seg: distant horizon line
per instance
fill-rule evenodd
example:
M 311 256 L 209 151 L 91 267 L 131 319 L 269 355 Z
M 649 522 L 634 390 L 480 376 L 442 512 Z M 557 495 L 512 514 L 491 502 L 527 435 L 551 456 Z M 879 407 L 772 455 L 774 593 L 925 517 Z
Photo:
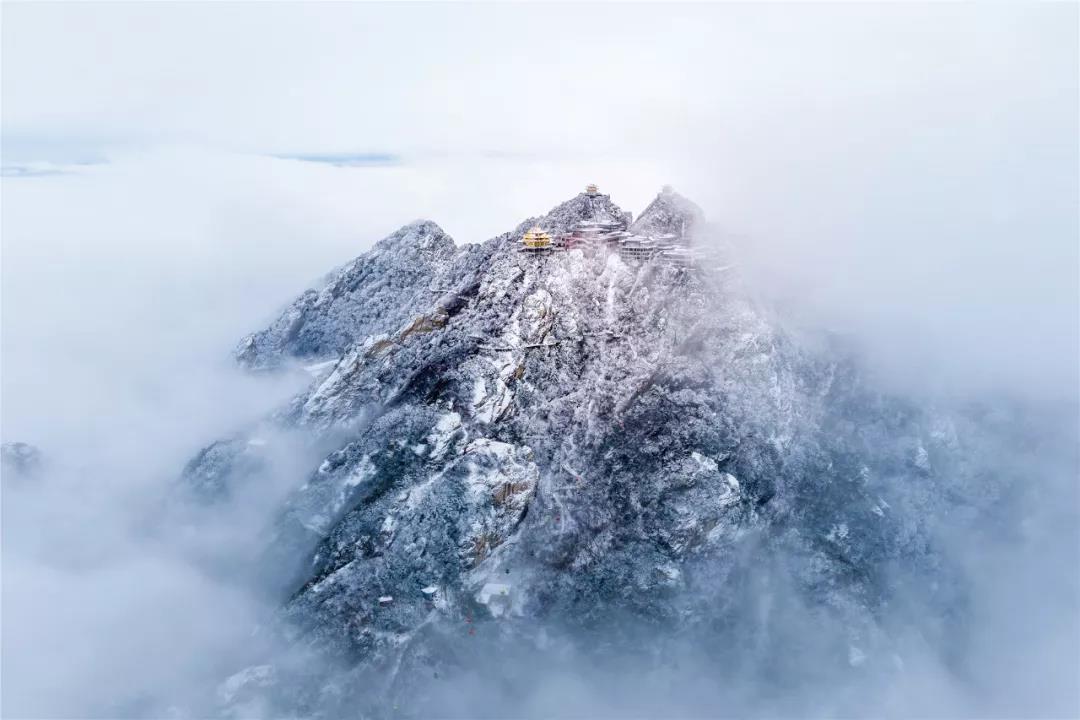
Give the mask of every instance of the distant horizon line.
M 376 166 L 399 165 L 404 162 L 401 155 L 395 153 L 381 152 L 332 152 L 330 153 L 275 153 L 270 156 L 279 159 L 326 164 L 342 167 Z

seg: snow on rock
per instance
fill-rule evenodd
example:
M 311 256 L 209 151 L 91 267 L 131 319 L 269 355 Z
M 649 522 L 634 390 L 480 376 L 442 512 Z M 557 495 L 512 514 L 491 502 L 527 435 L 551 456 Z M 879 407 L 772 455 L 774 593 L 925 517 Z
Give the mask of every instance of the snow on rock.
M 429 456 L 434 459 L 439 459 L 445 456 L 453 440 L 458 434 L 458 430 L 461 426 L 461 416 L 455 412 L 443 414 L 426 438 L 426 445 L 432 448 Z
M 183 490 L 198 501 L 208 503 L 221 501 L 231 497 L 234 489 L 246 483 L 252 482 L 268 470 L 266 455 L 263 451 L 267 441 L 257 437 L 249 437 L 239 434 L 232 437 L 214 442 L 200 450 L 185 467 L 181 475 L 181 485 Z
M 803 347 L 761 311 L 728 272 L 720 282 L 702 266 L 625 262 L 601 248 L 533 256 L 518 252 L 521 235 L 534 224 L 556 235 L 582 222 L 629 223 L 630 217 L 606 196 L 581 194 L 485 243 L 458 247 L 432 222 L 409 224 L 293 302 L 270 327 L 243 340 L 237 354 L 243 365 L 260 370 L 298 359 L 317 369 L 311 386 L 275 415 L 275 422 L 305 431 L 323 456 L 294 487 L 274 525 L 262 565 L 288 598 L 278 620 L 296 642 L 350 659 L 368 693 L 355 711 L 373 714 L 390 695 L 401 699 L 440 657 L 445 639 L 480 636 L 482 622 L 497 617 L 506 643 L 551 642 L 561 627 L 585 636 L 611 617 L 643 622 L 673 637 L 725 645 L 732 627 L 760 622 L 739 606 L 739 585 L 773 552 L 798 557 L 791 586 L 803 602 L 871 635 L 875 614 L 888 600 L 885 567 L 902 564 L 948 577 L 948 566 L 935 560 L 930 519 L 944 483 L 975 483 L 977 465 L 951 460 L 965 431 L 944 417 L 871 390 L 844 357 Z M 210 446 L 192 464 L 186 477 L 193 485 L 224 489 L 238 476 L 260 473 L 251 432 Z M 665 189 L 630 229 L 694 241 L 707 229 L 698 207 Z M 752 626 L 744 637 L 769 635 L 768 627 Z
M 630 227 L 631 232 L 641 235 L 657 237 L 670 237 L 685 242 L 689 241 L 694 233 L 704 222 L 704 213 L 698 206 L 669 187 L 665 187 Z
M 316 379 L 320 378 L 337 364 L 337 358 L 310 364 L 304 366 L 303 369 Z
M 493 617 L 501 617 L 509 612 L 512 604 L 511 595 L 511 585 L 503 583 L 489 583 L 484 584 L 476 596 L 477 602 L 486 607 Z
M 930 468 L 930 460 L 928 451 L 921 444 L 915 450 L 913 463 L 918 469 L 929 472 Z
M 272 665 L 257 665 L 245 668 L 227 678 L 218 688 L 217 693 L 219 702 L 226 704 L 234 703 L 240 694 L 271 685 L 275 679 L 275 672 Z
M 306 291 L 282 312 L 281 316 L 266 330 L 244 337 L 235 354 L 241 363 L 252 369 L 263 369 L 277 366 L 287 358 L 327 360 L 338 357 L 350 343 L 367 335 L 388 331 L 426 307 L 432 299 L 430 285 L 442 282 L 442 274 L 456 250 L 453 240 L 433 222 L 417 220 L 379 242 L 370 251 L 323 279 L 320 288 Z
M 724 481 L 733 493 L 738 493 L 740 490 L 740 484 L 736 477 L 730 473 L 722 473 L 721 476 Z

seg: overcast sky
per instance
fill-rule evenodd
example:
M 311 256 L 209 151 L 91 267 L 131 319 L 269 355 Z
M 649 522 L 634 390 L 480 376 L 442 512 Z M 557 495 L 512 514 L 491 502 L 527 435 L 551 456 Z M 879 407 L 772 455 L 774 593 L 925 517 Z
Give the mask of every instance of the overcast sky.
M 186 545 L 240 545 L 272 514 L 275 495 L 253 503 L 253 518 L 227 518 L 217 534 L 159 527 L 167 543 L 147 543 L 141 530 L 184 464 L 201 447 L 271 410 L 295 388 L 241 375 L 231 362 L 230 349 L 311 283 L 411 219 L 433 218 L 459 242 L 483 241 L 596 183 L 624 208 L 637 212 L 668 182 L 696 201 L 728 235 L 753 291 L 806 322 L 851 333 L 882 379 L 906 390 L 993 400 L 999 393 L 1075 408 L 1078 352 L 1078 12 L 1076 4 L 887 3 L 666 5 L 524 5 L 285 3 L 3 3 L 0 44 L 2 159 L 0 237 L 2 439 L 39 444 L 52 468 L 39 488 L 4 489 L 4 711 L 15 716 L 118 716 L 117 697 L 212 684 L 230 651 L 247 647 L 254 610 L 228 583 L 209 582 L 188 562 Z M 1001 663 L 1002 689 L 1018 674 L 1032 677 L 1030 693 L 1059 701 L 1072 683 L 1067 664 L 1025 629 L 1023 641 L 991 646 L 986 663 Z M 1039 584 L 1015 572 L 997 580 L 1009 557 L 990 549 L 989 575 L 1011 592 L 983 625 L 1011 629 L 1034 616 L 1063 647 L 1062 613 L 1031 613 L 1026 593 Z M 1040 546 L 1014 563 L 1072 582 L 1053 553 Z M 317 154 L 378 156 L 353 168 L 294 159 Z M 1068 496 L 1047 485 L 1050 504 L 1068 508 Z M 1046 587 L 1053 607 L 1075 597 Z M 1058 525 L 1035 522 L 1059 546 Z
M 544 156 L 684 154 L 711 136 L 714 147 L 734 148 L 765 131 L 761 124 L 788 126 L 809 142 L 825 133 L 856 148 L 896 125 L 937 126 L 958 112 L 982 110 L 981 126 L 1017 104 L 1027 104 L 1025 117 L 1057 115 L 1057 124 L 1075 120 L 1060 113 L 1075 108 L 1076 8 L 1066 4 L 1031 7 L 893 4 L 547 5 L 224 3 L 6 4 L 3 31 L 4 130 L 33 140 L 198 141 L 233 149 L 279 152 L 365 150 L 438 153 L 487 152 Z
M 6 5 L 4 15 L 4 128 L 25 135 L 129 140 L 196 139 L 235 148 L 282 151 L 356 150 L 628 154 L 683 149 L 708 128 L 720 135 L 746 131 L 766 119 L 801 126 L 789 113 L 829 116 L 839 128 L 854 123 L 845 113 L 889 112 L 928 120 L 958 107 L 1006 108 L 1012 102 L 1067 102 L 1075 49 L 1075 9 L 1066 4 L 1027 8 L 961 5 L 856 4 L 596 5 L 333 4 L 157 3 L 77 4 Z
M 286 212 L 334 235 L 289 236 L 260 252 L 274 268 L 295 267 L 297 275 L 277 279 L 282 301 L 315 274 L 315 264 L 343 262 L 398 225 L 423 215 L 440 222 L 459 242 L 485 240 L 596 182 L 626 208 L 639 212 L 662 184 L 671 183 L 704 206 L 711 219 L 741 239 L 742 261 L 763 291 L 814 315 L 824 325 L 861 332 L 898 376 L 952 366 L 946 386 L 959 378 L 986 386 L 1037 388 L 1050 397 L 1076 382 L 1078 13 L 1076 4 L 869 4 L 555 5 L 228 3 L 4 4 L 2 34 L 3 151 L 6 173 L 106 160 L 129 170 L 78 169 L 84 176 L 112 178 L 68 200 L 89 203 L 94 192 L 123 196 L 116 172 L 167 204 L 201 197 L 211 223 L 247 207 L 249 224 Z M 5 253 L 32 240 L 50 202 L 43 178 L 7 177 L 5 188 L 37 181 L 38 209 L 14 208 L 22 224 L 5 224 Z M 293 163 L 267 165 L 265 156 L 373 152 L 387 157 L 377 167 L 316 170 Z M 83 245 L 116 246 L 121 216 L 82 219 Z M 192 193 L 186 181 L 198 164 L 223 178 L 213 193 Z M 253 242 L 238 225 L 230 237 L 200 235 L 203 245 L 235 244 L 234 259 Z M 155 253 L 190 261 L 189 247 L 159 241 Z

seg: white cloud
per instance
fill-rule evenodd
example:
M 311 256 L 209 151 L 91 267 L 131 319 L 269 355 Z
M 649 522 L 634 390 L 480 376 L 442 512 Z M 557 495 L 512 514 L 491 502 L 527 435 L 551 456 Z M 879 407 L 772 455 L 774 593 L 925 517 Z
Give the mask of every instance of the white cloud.
M 109 684 L 119 675 L 157 690 L 179 692 L 169 666 L 143 661 L 174 638 L 159 622 L 166 613 L 196 625 L 176 655 L 198 659 L 235 642 L 252 603 L 202 576 L 181 550 L 144 541 L 131 527 L 196 447 L 271 407 L 286 389 L 240 379 L 227 360 L 232 344 L 315 278 L 416 216 L 435 219 L 460 242 L 481 241 L 545 211 L 593 180 L 628 210 L 640 211 L 662 183 L 673 183 L 734 235 L 756 289 L 822 323 L 853 330 L 888 378 L 905 386 L 1075 401 L 1077 349 L 1077 11 L 1075 6 L 899 5 L 588 5 L 185 4 L 6 4 L 2 32 L 4 160 L 68 173 L 2 179 L 3 438 L 38 442 L 60 467 L 42 501 L 5 494 L 5 630 L 16 618 L 20 631 L 5 634 L 5 653 L 28 651 L 6 689 L 39 709 L 71 715 L 109 704 Z M 403 156 L 401 165 L 349 168 L 272 158 L 272 154 L 381 151 Z M 113 664 L 80 652 L 115 648 Z M 200 625 L 208 608 L 219 610 L 221 624 Z M 84 642 L 75 654 L 62 641 L 72 635 Z

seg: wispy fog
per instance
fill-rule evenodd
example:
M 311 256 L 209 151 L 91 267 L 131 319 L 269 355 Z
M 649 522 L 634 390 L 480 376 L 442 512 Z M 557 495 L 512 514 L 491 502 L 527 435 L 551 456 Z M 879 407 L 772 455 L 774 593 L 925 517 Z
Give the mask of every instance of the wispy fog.
M 40 446 L 45 465 L 34 478 L 3 478 L 3 715 L 65 717 L 210 713 L 216 683 L 268 649 L 260 626 L 273 609 L 242 581 L 276 505 L 314 459 L 299 441 L 268 484 L 206 517 L 163 512 L 177 474 L 201 446 L 267 414 L 298 388 L 303 378 L 246 377 L 231 364 L 230 349 L 302 289 L 418 216 L 435 220 L 460 243 L 487 240 L 596 182 L 622 206 L 637 213 L 668 182 L 701 205 L 732 246 L 749 286 L 796 332 L 828 330 L 845 336 L 883 386 L 933 403 L 1008 408 L 1043 445 L 1027 469 L 1031 486 L 1011 507 L 1023 532 L 948 538 L 956 561 L 973 577 L 975 596 L 955 663 L 923 649 L 926 638 L 913 637 L 904 682 L 808 674 L 815 691 L 787 699 L 756 695 L 753 666 L 736 671 L 686 650 L 680 672 L 642 670 L 594 673 L 569 662 L 536 677 L 529 695 L 461 703 L 467 679 L 430 705 L 455 713 L 612 715 L 829 714 L 1076 716 L 1080 645 L 1076 469 L 1078 350 L 1078 15 L 1074 4 L 1016 8 L 962 5 L 474 6 L 116 4 L 5 6 L 3 28 L 2 437 Z M 812 619 L 791 607 L 792 641 L 813 658 Z M 901 627 L 919 608 L 900 604 L 892 621 Z

